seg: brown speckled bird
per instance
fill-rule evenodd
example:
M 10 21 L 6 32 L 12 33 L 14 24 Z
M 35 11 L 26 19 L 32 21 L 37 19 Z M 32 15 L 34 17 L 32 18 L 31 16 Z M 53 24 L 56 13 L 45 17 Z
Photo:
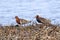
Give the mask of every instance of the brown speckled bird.
M 49 24 L 50 24 L 51 21 L 47 19 L 43 18 L 38 15 L 35 16 L 35 17 L 38 23 Z
M 16 22 L 18 24 L 25 24 L 30 22 L 32 22 L 24 19 L 22 19 L 17 16 L 15 16 Z

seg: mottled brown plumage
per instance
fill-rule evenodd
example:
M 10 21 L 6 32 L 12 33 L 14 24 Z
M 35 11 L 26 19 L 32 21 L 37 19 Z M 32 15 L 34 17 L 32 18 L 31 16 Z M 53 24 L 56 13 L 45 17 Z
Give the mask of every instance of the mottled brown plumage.
M 37 22 L 45 24 L 50 24 L 51 21 L 47 19 L 43 18 L 38 15 L 36 15 L 36 18 Z
M 32 22 L 24 19 L 22 19 L 17 16 L 15 16 L 16 22 L 18 24 L 25 24 L 30 22 Z

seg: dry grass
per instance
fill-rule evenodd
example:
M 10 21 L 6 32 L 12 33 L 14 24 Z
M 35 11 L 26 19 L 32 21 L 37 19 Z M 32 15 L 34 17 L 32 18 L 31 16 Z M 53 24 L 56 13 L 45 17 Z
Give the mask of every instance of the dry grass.
M 48 25 L 48 26 L 41 24 L 36 24 L 35 26 L 33 25 L 28 26 L 24 27 L 20 26 L 10 26 L 0 27 L 0 40 L 60 40 L 60 27 L 59 26 L 51 25 L 53 26 Z

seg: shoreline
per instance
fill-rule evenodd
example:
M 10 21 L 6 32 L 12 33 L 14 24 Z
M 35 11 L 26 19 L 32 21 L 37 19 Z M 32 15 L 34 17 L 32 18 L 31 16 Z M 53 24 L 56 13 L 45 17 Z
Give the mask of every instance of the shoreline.
M 0 40 L 60 40 L 60 26 L 58 27 L 59 26 L 54 27 L 56 26 L 47 26 L 43 24 L 37 24 L 34 26 L 35 25 L 30 25 L 25 27 L 19 26 L 10 26 L 0 27 Z

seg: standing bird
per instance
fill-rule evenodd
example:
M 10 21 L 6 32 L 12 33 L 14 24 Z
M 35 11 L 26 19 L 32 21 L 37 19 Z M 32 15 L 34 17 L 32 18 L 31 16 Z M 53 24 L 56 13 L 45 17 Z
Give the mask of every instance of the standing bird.
M 15 16 L 16 22 L 18 24 L 25 24 L 30 22 L 32 22 L 24 19 L 22 19 L 17 16 Z
M 35 17 L 37 21 L 38 22 L 44 24 L 50 24 L 51 21 L 47 19 L 43 18 L 38 15 L 35 16 Z

